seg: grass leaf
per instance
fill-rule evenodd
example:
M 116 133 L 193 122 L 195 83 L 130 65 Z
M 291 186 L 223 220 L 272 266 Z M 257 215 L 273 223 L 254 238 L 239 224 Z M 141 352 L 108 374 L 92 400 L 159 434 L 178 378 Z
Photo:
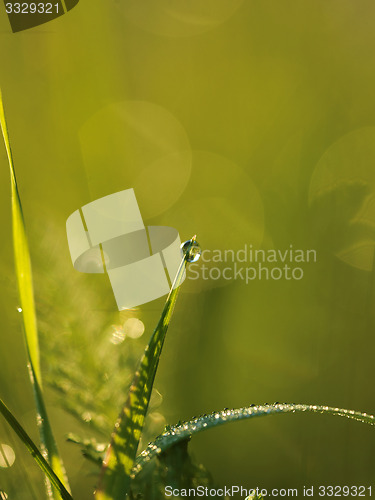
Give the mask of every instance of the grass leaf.
M 328 414 L 342 416 L 373 425 L 375 425 L 375 416 L 351 410 L 316 405 L 294 404 L 281 404 L 267 405 L 261 405 L 229 410 L 225 410 L 196 418 L 194 420 L 170 427 L 143 451 L 136 459 L 132 472 L 131 477 L 135 477 L 152 458 L 164 452 L 169 448 L 179 442 L 190 438 L 193 434 L 227 423 L 255 417 L 265 416 L 272 414 L 304 412 L 326 413 Z
M 131 472 L 134 462 L 151 394 L 153 384 L 166 333 L 169 325 L 181 282 L 185 271 L 185 259 L 184 255 L 159 321 L 148 344 L 142 357 L 129 391 L 128 397 L 116 423 L 112 435 L 112 439 L 104 460 L 96 496 L 96 500 L 123 500 L 129 489 Z M 186 256 L 191 248 L 187 247 Z M 196 241 L 193 237 L 191 245 Z
M 24 429 L 0 398 L 0 412 L 1 414 L 9 424 L 27 448 L 41 469 L 48 478 L 50 482 L 59 493 L 60 497 L 64 500 L 73 500 L 70 494 L 43 456 L 37 447 Z
M 48 418 L 43 398 L 37 326 L 34 298 L 32 274 L 29 250 L 20 197 L 18 189 L 12 153 L 3 105 L 2 95 L 0 89 L 0 124 L 4 140 L 9 164 L 11 181 L 13 242 L 16 273 L 23 320 L 24 332 L 31 377 L 38 416 L 37 420 L 41 439 L 42 449 L 50 465 L 62 481 L 68 486 L 65 470 L 56 445 Z M 48 496 L 57 500 L 61 498 L 59 493 L 51 488 L 47 480 L 47 488 Z

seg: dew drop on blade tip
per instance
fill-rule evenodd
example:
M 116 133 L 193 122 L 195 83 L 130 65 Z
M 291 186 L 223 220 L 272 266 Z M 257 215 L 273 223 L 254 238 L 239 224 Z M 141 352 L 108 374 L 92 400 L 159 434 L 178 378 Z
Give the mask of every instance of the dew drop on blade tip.
M 199 244 L 195 239 L 195 237 L 190 240 L 188 240 L 183 243 L 182 242 L 181 248 L 184 253 L 186 257 L 186 261 L 193 263 L 198 261 L 202 253 L 201 248 Z

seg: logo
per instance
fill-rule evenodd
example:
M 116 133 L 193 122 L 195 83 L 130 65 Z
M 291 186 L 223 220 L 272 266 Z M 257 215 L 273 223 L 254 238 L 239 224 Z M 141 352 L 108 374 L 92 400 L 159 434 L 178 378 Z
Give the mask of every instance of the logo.
M 11 26 L 13 32 L 17 32 L 32 28 L 50 21 L 59 17 L 65 14 L 78 4 L 80 0 L 56 0 L 48 1 L 44 0 L 35 1 L 29 0 L 25 1 L 19 0 L 4 0 L 5 7 Z
M 76 270 L 87 273 L 107 273 L 110 281 L 119 310 L 135 307 L 166 295 L 169 291 L 182 260 L 181 242 L 178 232 L 174 228 L 161 226 L 144 226 L 141 214 L 133 189 L 128 189 L 104 197 L 85 205 L 69 216 L 66 223 L 68 243 L 73 265 Z

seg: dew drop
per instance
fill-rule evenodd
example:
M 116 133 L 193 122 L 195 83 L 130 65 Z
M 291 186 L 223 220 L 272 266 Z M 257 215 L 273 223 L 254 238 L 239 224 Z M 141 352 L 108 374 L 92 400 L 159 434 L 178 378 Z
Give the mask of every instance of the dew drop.
M 197 241 L 193 238 L 193 239 L 185 241 L 181 246 L 181 248 L 185 255 L 188 262 L 193 263 L 198 261 L 202 253 L 201 248 Z

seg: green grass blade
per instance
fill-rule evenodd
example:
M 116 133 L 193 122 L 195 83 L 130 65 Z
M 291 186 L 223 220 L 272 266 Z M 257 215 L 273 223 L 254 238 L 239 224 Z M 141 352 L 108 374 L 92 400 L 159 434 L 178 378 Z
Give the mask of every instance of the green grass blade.
M 0 413 L 25 445 L 30 453 L 41 469 L 48 478 L 50 482 L 59 493 L 60 497 L 64 500 L 73 500 L 70 494 L 43 456 L 37 447 L 24 429 L 0 398 Z
M 308 412 L 321 413 L 342 416 L 372 425 L 375 425 L 375 416 L 351 410 L 316 405 L 294 404 L 279 404 L 269 405 L 265 405 L 253 406 L 244 408 L 225 410 L 202 416 L 190 421 L 170 427 L 143 451 L 136 459 L 132 472 L 131 477 L 135 477 L 152 458 L 163 452 L 180 441 L 188 439 L 193 435 L 199 432 L 227 423 L 255 417 L 284 413 Z
M 52 468 L 68 488 L 68 484 L 63 464 L 61 460 L 48 418 L 43 398 L 37 326 L 34 298 L 32 274 L 29 250 L 20 197 L 18 189 L 12 153 L 3 105 L 2 95 L 0 89 L 0 125 L 6 149 L 9 164 L 11 181 L 13 238 L 15 265 L 20 301 L 22 312 L 25 339 L 30 368 L 30 372 L 33 385 L 38 416 L 37 420 L 41 439 L 42 448 Z M 47 489 L 49 497 L 57 500 L 61 498 L 58 492 L 51 489 L 47 482 Z
M 139 366 L 135 375 L 124 407 L 116 423 L 111 442 L 104 461 L 96 494 L 96 500 L 124 500 L 129 488 L 131 471 L 133 466 L 140 438 L 156 372 L 166 333 L 169 325 L 181 282 L 185 271 L 185 256 L 181 263 L 172 287 L 167 299 L 159 321 L 141 359 Z M 195 241 L 194 237 L 191 241 Z

